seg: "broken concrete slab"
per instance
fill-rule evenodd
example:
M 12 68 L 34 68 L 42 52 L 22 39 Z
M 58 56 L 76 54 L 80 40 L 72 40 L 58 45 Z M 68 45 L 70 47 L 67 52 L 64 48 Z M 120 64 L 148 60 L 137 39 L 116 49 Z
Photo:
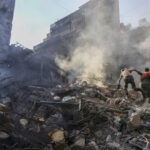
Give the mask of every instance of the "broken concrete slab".
M 6 109 L 6 105 L 0 103 L 0 111 L 5 111 Z
M 27 123 L 28 125 L 28 120 L 26 119 L 20 119 L 20 121 L 19 121 L 22 126 L 25 127 L 26 127 Z
M 141 123 L 141 112 L 134 112 L 136 113 L 132 113 L 130 117 L 130 122 L 133 127 L 136 128 L 140 127 Z
M 6 139 L 10 137 L 6 132 L 2 131 L 0 131 L 0 139 Z
M 62 130 L 57 130 L 54 132 L 49 132 L 48 135 L 49 136 L 53 139 L 51 140 L 56 143 L 59 142 L 65 141 L 64 131 Z
M 119 144 L 115 142 L 111 142 L 113 143 L 107 143 L 108 149 L 111 150 L 120 150 L 120 144 Z

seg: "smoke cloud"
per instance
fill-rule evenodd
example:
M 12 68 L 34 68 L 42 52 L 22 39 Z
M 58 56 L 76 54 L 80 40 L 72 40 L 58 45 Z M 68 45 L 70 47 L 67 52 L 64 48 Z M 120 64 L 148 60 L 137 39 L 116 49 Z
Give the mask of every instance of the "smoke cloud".
M 149 66 L 150 62 L 149 60 L 150 54 L 150 23 L 145 19 L 139 20 L 139 27 L 132 29 L 130 25 L 126 26 L 121 23 L 120 28 L 117 26 L 116 13 L 113 13 L 114 11 L 112 7 L 113 5 L 113 1 L 106 0 L 101 2 L 100 6 L 98 5 L 94 7 L 90 5 L 85 11 L 84 17 L 85 19 L 85 27 L 84 29 L 77 39 L 75 46 L 73 46 L 69 57 L 65 58 L 57 57 L 56 61 L 60 68 L 66 72 L 70 72 L 68 77 L 70 81 L 71 80 L 78 79 L 82 81 L 87 81 L 94 84 L 103 85 L 106 81 L 112 82 L 116 82 L 118 77 L 119 77 L 120 69 L 124 67 L 129 68 L 133 68 L 142 69 L 141 72 L 144 68 L 143 67 Z

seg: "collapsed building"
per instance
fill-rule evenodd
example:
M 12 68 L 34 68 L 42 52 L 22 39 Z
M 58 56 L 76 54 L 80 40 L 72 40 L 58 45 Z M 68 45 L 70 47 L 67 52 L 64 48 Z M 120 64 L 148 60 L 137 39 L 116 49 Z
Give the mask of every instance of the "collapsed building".
M 0 148 L 7 150 L 22 150 L 26 149 L 43 150 L 65 150 L 69 149 L 76 150 L 122 150 L 120 149 L 129 150 L 149 150 L 150 146 L 149 142 L 150 136 L 150 119 L 149 115 L 150 111 L 148 104 L 141 106 L 140 101 L 141 101 L 141 97 L 140 93 L 130 92 L 130 98 L 127 98 L 123 89 L 118 90 L 112 87 L 103 88 L 89 85 L 85 82 L 81 84 L 60 85 L 55 88 L 45 88 L 34 86 L 29 86 L 25 88 L 21 88 L 9 97 L 5 98 L 1 98 L 0 102 L 3 102 L 3 104 L 0 103 Z
M 13 87 L 14 83 L 16 83 L 20 85 L 26 85 L 30 84 L 37 85 L 39 84 L 45 86 L 53 86 L 62 81 L 63 80 L 59 72 L 59 69 L 54 62 L 46 57 L 36 54 L 33 50 L 26 48 L 20 44 L 14 44 L 10 45 L 11 31 L 12 27 L 12 23 L 15 6 L 15 0 L 3 0 L 1 1 L 0 2 L 0 78 L 1 84 L 0 86 L 1 90 L 0 95 L 6 96 Z M 27 74 L 31 74 L 28 77 Z
M 13 13 L 14 7 L 14 0 L 0 0 L 0 26 L 3 34 L 0 34 L 0 39 L 6 37 L 5 39 L 0 41 L 1 42 L 0 48 L 6 56 L 5 59 L 1 59 L 0 72 L 0 130 L 0 149 L 7 150 L 94 150 L 150 150 L 149 140 L 150 142 L 150 110 L 148 104 L 141 106 L 142 95 L 138 92 L 132 91 L 129 92 L 129 97 L 126 96 L 124 90 L 122 89 L 117 90 L 114 85 L 107 85 L 107 87 L 101 87 L 89 84 L 87 82 L 79 83 L 78 82 L 69 84 L 65 82 L 65 78 L 60 75 L 60 68 L 55 64 L 54 59 L 58 53 L 62 55 L 67 56 L 78 36 L 86 27 L 86 22 L 92 16 L 92 7 L 98 7 L 101 12 L 109 10 L 103 23 L 108 25 L 113 30 L 118 31 L 120 27 L 119 18 L 119 12 L 118 1 L 106 0 L 99 1 L 93 0 L 90 1 L 84 5 L 77 11 L 52 25 L 51 26 L 51 30 L 44 42 L 34 47 L 34 51 L 25 48 L 20 45 L 9 45 L 12 17 L 9 13 Z M 135 34 L 137 36 L 147 29 L 144 26 L 137 34 L 135 29 L 131 35 Z M 134 41 L 135 43 L 140 41 L 140 39 Z M 8 20 L 8 26 L 5 24 Z M 105 6 L 104 10 L 101 6 Z M 3 20 L 5 25 L 3 27 Z M 90 9 L 91 11 L 86 11 Z

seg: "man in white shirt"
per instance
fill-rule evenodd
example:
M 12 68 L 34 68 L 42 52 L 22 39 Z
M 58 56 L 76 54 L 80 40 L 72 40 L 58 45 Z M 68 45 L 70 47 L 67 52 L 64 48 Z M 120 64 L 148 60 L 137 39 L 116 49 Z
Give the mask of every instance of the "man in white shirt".
M 118 84 L 118 89 L 120 87 L 120 83 L 123 77 L 125 84 L 125 91 L 128 96 L 128 91 L 127 88 L 128 90 L 128 86 L 130 83 L 132 87 L 135 91 L 136 90 L 136 86 L 133 75 L 131 73 L 134 71 L 136 70 L 134 70 L 122 69 L 121 72 Z

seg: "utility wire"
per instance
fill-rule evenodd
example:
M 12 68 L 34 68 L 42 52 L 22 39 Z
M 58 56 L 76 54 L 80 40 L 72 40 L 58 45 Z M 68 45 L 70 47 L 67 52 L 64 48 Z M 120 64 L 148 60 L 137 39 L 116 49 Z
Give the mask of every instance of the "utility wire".
M 58 1 L 54 0 L 56 1 L 53 1 L 56 5 L 62 8 L 68 12 L 72 12 L 73 11 L 63 6 L 62 4 L 58 3 Z M 120 17 L 127 18 L 133 18 L 135 16 L 130 15 L 132 16 L 120 14 Z M 138 9 L 134 9 L 137 7 L 135 7 L 126 12 L 134 13 L 132 12 L 136 12 L 135 11 L 136 10 L 140 10 Z M 133 11 L 130 10 L 134 10 L 134 11 Z M 61 2 L 63 2 L 62 0 Z M 143 15 L 143 14 L 142 13 L 142 15 Z
M 71 10 L 65 7 L 61 4 L 59 3 L 55 0 L 53 2 L 57 5 L 62 8 L 68 12 L 69 10 L 69 12 L 73 10 Z
M 73 11 L 63 6 L 62 4 L 58 3 L 59 2 L 55 0 L 55 1 L 52 2 L 56 2 L 54 3 L 68 12 L 72 12 Z M 120 14 L 120 17 L 127 18 L 133 18 L 135 16 L 130 15 L 132 16 Z M 136 7 L 133 8 L 127 11 L 128 12 L 132 13 L 140 9 L 136 9 Z M 145 13 L 145 12 L 141 14 L 141 16 L 147 13 Z M 63 2 L 62 0 L 61 2 Z M 131 12 L 131 10 L 132 10 L 132 11 Z

